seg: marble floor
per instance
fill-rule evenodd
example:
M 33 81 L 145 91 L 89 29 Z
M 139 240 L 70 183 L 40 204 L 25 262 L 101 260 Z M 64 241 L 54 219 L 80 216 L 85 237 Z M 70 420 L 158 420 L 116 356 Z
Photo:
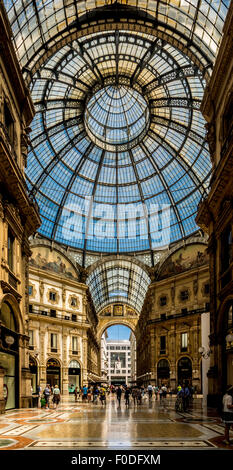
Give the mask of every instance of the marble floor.
M 124 400 L 119 408 L 114 396 L 108 397 L 106 407 L 99 404 L 74 402 L 74 396 L 64 397 L 57 409 L 51 408 L 47 410 L 38 408 L 11 410 L 0 416 L 0 450 L 18 450 L 90 449 L 184 449 L 189 450 L 200 449 L 207 450 L 222 449 L 233 450 L 233 431 L 231 435 L 232 442 L 228 446 L 223 443 L 224 428 L 221 420 L 214 411 L 203 407 L 201 399 L 195 399 L 191 408 L 187 412 L 176 413 L 175 408 L 175 398 L 168 398 L 162 404 L 154 400 L 150 404 L 146 399 L 142 405 L 134 406 L 132 401 L 129 407 L 125 406 Z

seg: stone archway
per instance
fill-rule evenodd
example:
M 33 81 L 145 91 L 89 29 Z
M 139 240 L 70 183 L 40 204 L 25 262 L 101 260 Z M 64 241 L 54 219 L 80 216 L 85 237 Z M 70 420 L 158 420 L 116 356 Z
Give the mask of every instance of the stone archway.
M 135 334 L 136 324 L 137 326 L 138 321 L 138 317 L 134 317 L 136 318 L 121 318 L 123 319 L 115 318 L 117 319 L 109 318 L 99 318 L 98 328 L 97 337 L 97 341 L 100 342 L 103 334 L 105 330 L 112 326 L 117 325 L 122 325 L 127 327 L 131 329 L 134 334 Z
M 132 318 L 122 317 L 123 318 L 117 317 L 116 318 L 110 317 L 100 317 L 99 320 L 97 335 L 97 340 L 100 346 L 99 358 L 100 370 L 100 374 L 104 383 L 115 384 L 116 378 L 120 384 L 125 373 L 125 383 L 128 384 L 136 380 L 136 337 L 135 332 L 138 321 L 138 315 Z M 107 342 L 104 337 L 104 332 L 112 326 L 116 326 L 119 325 L 129 328 L 135 337 L 130 344 L 130 356 L 127 352 L 129 349 L 129 345 L 119 345 L 118 349 L 115 344 L 116 351 L 109 351 L 112 349 L 112 345 L 108 347 Z M 115 361 L 119 361 L 120 366 L 119 370 L 115 370 L 116 362 L 114 367 L 115 373 L 112 372 L 111 360 Z M 107 366 L 103 367 L 104 361 L 107 361 Z M 113 353 L 117 356 L 115 358 L 111 357 Z M 114 376 L 119 373 L 123 376 Z M 121 353 L 120 349 L 125 349 Z M 102 346 L 104 342 L 105 347 Z M 130 365 L 129 362 L 129 357 L 130 359 Z

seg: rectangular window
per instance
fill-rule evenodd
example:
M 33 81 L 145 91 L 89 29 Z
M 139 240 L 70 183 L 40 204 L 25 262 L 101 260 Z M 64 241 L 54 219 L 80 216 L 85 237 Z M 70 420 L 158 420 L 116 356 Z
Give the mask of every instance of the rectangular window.
M 33 286 L 29 285 L 28 290 L 29 296 L 31 296 L 33 291 Z
M 188 290 L 184 290 L 180 292 L 180 297 L 182 302 L 183 301 L 188 300 L 189 297 Z
M 166 296 L 162 296 L 161 298 L 160 296 L 160 306 L 165 306 L 167 304 L 167 300 Z
M 160 354 L 166 354 L 166 336 L 161 336 L 160 339 Z
M 34 344 L 34 334 L 33 330 L 29 330 L 29 348 L 33 348 Z
M 181 336 L 181 352 L 186 352 L 188 348 L 188 334 L 186 333 L 182 333 Z
M 51 352 L 57 352 L 57 334 L 51 333 Z
M 8 264 L 11 271 L 13 271 L 14 267 L 14 242 L 15 238 L 10 229 L 8 227 Z
M 72 337 L 72 354 L 77 354 L 78 350 L 78 338 L 76 337 Z
M 55 301 L 56 301 L 56 293 L 52 292 L 50 292 L 49 295 L 50 300 Z

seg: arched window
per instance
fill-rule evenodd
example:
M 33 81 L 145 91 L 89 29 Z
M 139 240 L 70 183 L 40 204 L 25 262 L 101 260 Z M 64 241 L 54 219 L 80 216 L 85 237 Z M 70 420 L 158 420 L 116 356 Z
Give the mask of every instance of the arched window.
M 157 369 L 157 377 L 159 386 L 164 380 L 167 383 L 169 381 L 170 377 L 170 368 L 169 363 L 166 359 L 162 359 L 158 362 Z
M 192 379 L 192 364 L 191 360 L 187 357 L 184 357 L 180 359 L 178 363 L 178 382 L 181 383 L 188 381 L 191 385 Z
M 3 303 L 0 310 L 0 321 L 4 327 L 5 327 L 13 331 L 17 332 L 17 328 L 14 314 L 13 310 L 10 304 L 6 302 L 3 302 Z
M 69 365 L 69 369 L 70 368 L 80 369 L 80 363 L 79 365 L 78 361 L 74 360 L 72 360 Z

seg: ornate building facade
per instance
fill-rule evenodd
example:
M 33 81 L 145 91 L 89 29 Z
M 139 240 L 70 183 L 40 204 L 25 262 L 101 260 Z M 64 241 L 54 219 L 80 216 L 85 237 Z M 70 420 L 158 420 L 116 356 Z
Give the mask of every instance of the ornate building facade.
M 31 371 L 33 375 L 33 388 L 39 385 L 43 388 L 48 382 L 52 385 L 58 384 L 63 394 L 67 394 L 73 391 L 76 385 L 80 387 L 99 378 L 99 352 L 100 348 L 96 341 L 97 317 L 86 285 L 80 282 L 80 272 L 67 253 L 58 246 L 51 247 L 49 243 L 44 240 L 33 240 L 31 244 L 32 255 L 30 259 L 29 288 L 30 302 L 29 306 L 30 360 Z
M 161 261 L 154 279 L 149 288 L 136 330 L 137 350 L 137 377 L 138 383 L 146 384 L 150 383 L 159 385 L 165 383 L 175 390 L 177 385 L 187 380 L 200 392 L 207 386 L 202 379 L 202 369 L 206 370 L 207 365 L 198 349 L 205 346 L 205 339 L 208 335 L 209 301 L 209 276 L 207 248 L 206 241 L 200 238 L 187 241 L 186 246 L 176 245 Z
M 200 203 L 198 215 L 196 221 L 209 236 L 208 248 L 210 259 L 210 347 L 211 351 L 210 362 L 210 368 L 208 372 L 209 388 L 208 400 L 209 404 L 217 404 L 226 385 L 233 383 L 233 322 L 232 318 L 233 286 L 233 259 L 232 244 L 233 222 L 233 114 L 233 33 L 233 4 L 231 3 L 224 27 L 224 33 L 221 45 L 212 76 L 205 92 L 202 104 L 202 112 L 207 122 L 208 139 L 212 164 L 212 175 L 209 195 Z
M 0 8 L 0 156 L 0 413 L 9 408 L 29 406 L 31 401 L 30 375 L 28 349 L 28 260 L 30 253 L 28 238 L 40 226 L 40 220 L 37 208 L 27 191 L 24 172 L 27 160 L 27 137 L 30 124 L 34 115 L 34 108 L 27 88 L 24 83 L 21 72 L 11 40 L 12 33 L 4 9 L 1 3 Z

